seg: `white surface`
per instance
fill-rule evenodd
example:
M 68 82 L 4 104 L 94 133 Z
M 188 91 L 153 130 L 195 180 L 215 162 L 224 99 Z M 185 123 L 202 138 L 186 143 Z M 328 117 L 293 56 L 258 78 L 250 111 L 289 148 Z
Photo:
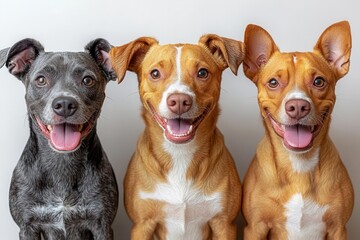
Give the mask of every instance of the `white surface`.
M 360 130 L 359 126 L 360 112 L 360 50 L 359 43 L 360 25 L 359 4 L 356 0 L 345 0 L 341 1 L 327 0 L 312 1 L 260 0 L 224 0 L 220 1 L 194 0 L 171 1 L 167 0 L 98 1 L 90 0 L 39 1 L 0 0 L 0 12 L 1 32 L 0 49 L 5 48 L 26 37 L 31 37 L 40 41 L 47 51 L 82 51 L 84 46 L 94 38 L 103 37 L 114 45 L 122 45 L 141 36 L 154 36 L 162 43 L 190 42 L 195 44 L 203 33 L 214 33 L 223 36 L 242 40 L 246 24 L 255 23 L 268 30 L 281 50 L 286 51 L 311 51 L 322 31 L 331 24 L 346 19 L 350 21 L 353 37 L 353 45 L 350 72 L 337 85 L 337 102 L 332 117 L 331 135 L 352 178 L 356 196 L 355 209 L 348 225 L 349 239 L 357 239 L 360 235 L 360 201 L 358 195 L 360 188 Z M 237 77 L 233 76 L 229 70 L 224 73 L 223 78 L 221 98 L 222 113 L 218 125 L 225 137 L 226 143 L 236 162 L 242 179 L 255 151 L 256 146 L 263 133 L 263 128 L 257 104 L 257 89 L 244 75 L 241 66 Z M 134 150 L 137 138 L 143 127 L 143 122 L 140 116 L 140 104 L 135 74 L 129 72 L 120 86 L 114 82 L 108 83 L 107 96 L 98 125 L 98 134 L 115 170 L 121 193 L 124 174 L 129 160 Z M 0 138 L 1 165 L 0 170 L 0 235 L 2 239 L 14 240 L 18 238 L 18 228 L 10 216 L 8 204 L 8 191 L 12 173 L 29 135 L 24 98 L 25 91 L 22 83 L 8 73 L 6 69 L 0 69 L 0 107 L 1 111 Z M 125 213 L 121 194 L 118 214 L 114 226 L 116 240 L 129 239 L 130 223 Z M 238 231 L 242 234 L 242 225 Z

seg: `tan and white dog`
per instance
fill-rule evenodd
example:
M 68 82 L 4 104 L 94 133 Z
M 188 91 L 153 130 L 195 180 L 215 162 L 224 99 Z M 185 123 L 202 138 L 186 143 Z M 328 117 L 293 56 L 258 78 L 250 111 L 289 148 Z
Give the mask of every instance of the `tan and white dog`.
M 241 201 L 241 183 L 233 159 L 225 146 L 223 137 L 216 125 L 219 112 L 219 99 L 222 73 L 228 66 L 235 75 L 243 59 L 244 46 L 242 42 L 213 35 L 206 35 L 201 37 L 198 44 L 179 44 L 159 45 L 155 39 L 143 37 L 122 46 L 113 48 L 110 53 L 111 61 L 119 80 L 123 80 L 126 70 L 134 71 L 138 75 L 140 97 L 143 105 L 142 115 L 146 126 L 138 141 L 136 150 L 129 165 L 124 182 L 125 196 L 125 208 L 134 225 L 132 229 L 132 239 L 178 239 L 190 240 L 209 239 L 236 239 L 235 219 L 240 211 Z
M 351 215 L 353 207 L 353 188 L 347 172 L 334 145 L 328 135 L 331 113 L 335 103 L 335 84 L 348 72 L 351 47 L 351 36 L 349 22 L 343 21 L 328 27 L 322 34 L 312 52 L 297 52 L 281 53 L 270 35 L 259 26 L 250 25 L 246 28 L 245 35 L 246 54 L 243 65 L 245 75 L 257 85 L 259 105 L 265 128 L 265 135 L 258 146 L 255 156 L 246 174 L 243 185 L 243 203 L 242 210 L 248 224 L 245 230 L 245 239 L 330 239 L 339 240 L 348 239 L 345 226 Z

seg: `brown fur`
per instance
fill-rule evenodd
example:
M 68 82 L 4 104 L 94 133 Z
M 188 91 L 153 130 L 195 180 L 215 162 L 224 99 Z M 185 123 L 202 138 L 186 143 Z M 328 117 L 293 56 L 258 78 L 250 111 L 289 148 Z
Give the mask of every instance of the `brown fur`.
M 352 214 L 354 193 L 350 179 L 334 145 L 328 135 L 330 116 L 335 103 L 335 86 L 337 81 L 346 74 L 349 68 L 349 63 L 351 44 L 350 28 L 348 22 L 341 22 L 331 26 L 324 31 L 314 48 L 313 52 L 299 53 L 301 52 L 284 53 L 280 52 L 269 34 L 263 29 L 254 25 L 248 25 L 245 34 L 246 56 L 244 60 L 244 73 L 258 86 L 258 97 L 261 114 L 264 119 L 265 135 L 259 144 L 254 158 L 246 174 L 243 185 L 243 203 L 242 210 L 248 224 L 245 230 L 245 239 L 287 239 L 287 232 L 284 226 L 286 219 L 284 206 L 296 192 L 320 205 L 326 205 L 330 206 L 322 218 L 326 228 L 326 239 L 347 239 L 345 224 Z M 289 152 L 283 145 L 283 140 L 274 131 L 269 119 L 268 112 L 276 119 L 281 109 L 281 103 L 285 95 L 297 84 L 297 88 L 305 92 L 315 105 L 315 110 L 319 117 L 318 121 L 323 123 L 320 131 L 313 141 L 313 147 L 307 153 L 301 154 L 306 160 L 316 146 L 320 149 L 319 162 L 313 171 L 303 173 L 294 171 L 289 159 Z M 323 89 L 316 89 L 312 84 L 313 79 L 320 75 L 325 79 L 327 86 Z M 274 78 L 279 79 L 280 87 L 275 90 L 267 88 L 268 80 Z M 326 117 L 322 121 L 320 116 L 328 110 Z M 296 65 L 292 58 L 296 56 Z
M 138 77 L 140 98 L 143 104 L 142 114 L 146 127 L 138 141 L 136 150 L 128 167 L 124 183 L 125 195 L 125 208 L 134 225 L 132 229 L 132 239 L 152 239 L 154 235 L 161 239 L 165 239 L 167 231 L 165 224 L 165 216 L 164 209 L 166 202 L 139 198 L 139 192 L 153 192 L 157 183 L 166 183 L 168 174 L 173 164 L 171 157 L 163 148 L 164 136 L 163 130 L 154 119 L 151 107 L 157 111 L 164 91 L 173 80 L 176 73 L 176 50 L 173 46 L 182 47 L 181 69 L 181 81 L 194 91 L 200 111 L 194 115 L 200 115 L 207 107 L 211 109 L 197 129 L 196 134 L 193 140 L 198 148 L 186 172 L 186 179 L 193 181 L 193 187 L 205 194 L 210 194 L 217 192 L 222 194 L 222 211 L 202 227 L 203 239 L 236 239 L 236 227 L 234 221 L 240 209 L 241 199 L 241 187 L 240 182 L 233 159 L 225 146 L 223 136 L 216 127 L 216 123 L 219 113 L 218 104 L 222 71 L 229 66 L 235 75 L 243 57 L 243 46 L 241 42 L 212 35 L 205 35 L 200 40 L 198 45 L 185 44 L 169 45 L 159 45 L 155 39 L 149 38 L 141 38 L 122 46 L 113 48 L 110 54 L 113 66 L 120 81 L 124 78 L 126 70 L 135 71 Z M 206 81 L 196 79 L 198 67 L 205 67 L 212 72 Z M 161 78 L 154 81 L 149 79 L 149 73 L 155 66 L 161 71 Z

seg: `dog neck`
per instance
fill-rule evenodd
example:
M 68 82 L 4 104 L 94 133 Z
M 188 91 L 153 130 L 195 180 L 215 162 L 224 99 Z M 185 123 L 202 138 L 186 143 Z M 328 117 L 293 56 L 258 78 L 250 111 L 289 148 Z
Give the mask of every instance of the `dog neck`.
M 324 126 L 322 132 L 317 137 L 314 141 L 313 147 L 305 152 L 296 152 L 289 150 L 285 147 L 281 138 L 275 133 L 270 124 L 270 123 L 264 120 L 265 130 L 265 135 L 262 141 L 261 147 L 262 146 L 266 147 L 258 149 L 258 155 L 270 155 L 276 162 L 275 168 L 278 168 L 277 171 L 284 171 L 293 174 L 312 174 L 319 169 L 322 164 L 332 158 L 326 157 L 333 153 L 332 149 L 334 149 L 333 144 L 328 135 L 328 127 Z M 328 126 L 328 123 L 325 124 Z M 265 157 L 261 157 L 265 159 Z

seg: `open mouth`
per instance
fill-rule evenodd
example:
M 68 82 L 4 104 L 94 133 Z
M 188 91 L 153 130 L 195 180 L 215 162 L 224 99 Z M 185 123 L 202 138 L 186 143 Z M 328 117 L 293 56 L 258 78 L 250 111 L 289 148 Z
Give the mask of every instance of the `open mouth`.
M 323 124 L 310 125 L 306 125 L 298 124 L 288 125 L 282 124 L 278 122 L 272 117 L 270 113 L 267 112 L 268 117 L 276 134 L 281 137 L 286 148 L 293 151 L 299 152 L 303 152 L 308 150 L 312 147 L 314 138 L 318 135 Z M 323 116 L 325 119 L 326 112 Z
M 193 118 L 182 118 L 180 117 L 169 119 L 162 117 L 158 114 L 152 105 L 148 103 L 156 121 L 164 131 L 166 138 L 170 141 L 174 143 L 179 144 L 188 142 L 194 138 L 197 128 L 211 108 L 207 106 L 203 113 L 197 117 Z
M 50 125 L 43 123 L 39 118 L 35 117 L 37 123 L 43 135 L 49 140 L 50 144 L 54 149 L 58 151 L 69 152 L 77 150 L 81 144 L 81 140 L 89 133 L 92 128 L 94 124 L 93 117 L 87 122 L 83 124 L 75 124 L 65 123 Z

